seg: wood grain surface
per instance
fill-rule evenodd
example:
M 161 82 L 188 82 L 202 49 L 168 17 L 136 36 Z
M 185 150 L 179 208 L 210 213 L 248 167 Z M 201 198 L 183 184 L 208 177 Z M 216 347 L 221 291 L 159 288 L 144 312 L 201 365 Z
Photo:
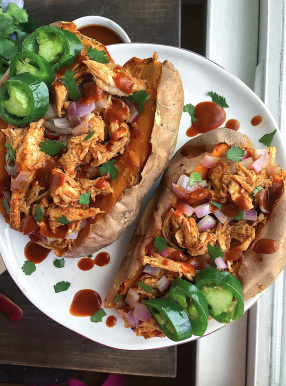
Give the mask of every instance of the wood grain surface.
M 165 377 L 174 377 L 176 373 L 176 347 L 136 352 L 112 349 L 93 342 L 56 323 L 41 312 L 22 294 L 7 272 L 0 276 L 0 291 L 7 296 L 22 308 L 24 313 L 23 319 L 19 322 L 13 323 L 2 314 L 0 314 L 0 363 L 5 364 L 87 370 L 92 371 L 123 373 Z M 25 7 L 31 17 L 35 18 L 42 24 L 47 24 L 57 20 L 63 20 L 70 21 L 86 15 L 97 15 L 109 18 L 118 23 L 128 34 L 132 42 L 145 42 L 180 46 L 180 0 L 139 1 L 135 0 L 103 0 L 99 2 L 94 0 L 43 0 L 39 1 L 31 0 L 25 0 Z

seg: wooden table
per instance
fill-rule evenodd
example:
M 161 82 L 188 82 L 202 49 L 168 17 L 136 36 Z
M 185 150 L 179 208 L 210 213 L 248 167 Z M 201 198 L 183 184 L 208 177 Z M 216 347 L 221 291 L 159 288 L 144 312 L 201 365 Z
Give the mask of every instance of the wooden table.
M 176 348 L 168 348 L 135 352 L 112 349 L 93 342 L 77 334 L 58 324 L 43 314 L 28 301 L 15 284 L 6 271 L 0 278 L 0 291 L 10 298 L 22 307 L 24 314 L 23 318 L 20 322 L 14 323 L 10 322 L 4 315 L 0 314 L 0 363 L 5 364 L 48 367 L 67 369 L 76 369 L 107 372 L 115 372 L 153 376 L 172 377 L 176 376 Z M 102 0 L 98 2 L 91 0 L 43 0 L 39 1 L 31 0 L 25 0 L 25 6 L 30 16 L 38 19 L 40 23 L 45 24 L 58 20 L 72 20 L 85 15 L 101 15 L 112 19 L 123 27 L 133 42 L 144 42 L 166 44 L 176 46 L 180 46 L 180 4 L 179 0 L 161 0 L 144 2 L 140 0 Z

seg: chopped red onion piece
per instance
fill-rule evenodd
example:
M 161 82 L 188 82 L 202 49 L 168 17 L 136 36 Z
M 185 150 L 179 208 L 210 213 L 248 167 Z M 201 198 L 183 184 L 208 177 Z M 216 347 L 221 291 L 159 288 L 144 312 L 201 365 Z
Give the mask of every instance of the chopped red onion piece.
M 163 275 L 157 283 L 156 282 L 156 287 L 158 288 L 160 292 L 163 292 L 170 286 L 171 282 L 164 276 Z
M 135 328 L 139 326 L 140 322 L 138 319 L 133 316 L 133 312 L 131 311 L 127 312 L 129 313 L 124 313 L 124 315 L 123 317 L 125 321 L 130 327 Z
M 69 120 L 66 118 L 54 118 L 53 122 L 54 122 L 55 127 L 59 129 L 69 129 L 71 126 Z
M 245 160 L 245 158 L 246 160 L 248 156 L 248 152 L 244 150 L 244 154 L 242 158 L 241 156 L 241 161 Z
M 44 122 L 45 127 L 54 132 L 58 134 L 71 134 L 72 129 L 71 126 L 70 122 L 65 118 L 52 118 L 49 120 Z M 60 121 L 60 120 L 64 120 L 65 121 Z
M 161 269 L 158 267 L 153 267 L 149 264 L 146 264 L 143 270 L 143 273 L 146 273 L 157 277 L 160 273 Z
M 74 136 L 78 136 L 89 133 L 89 123 L 85 121 L 83 121 L 77 126 L 72 129 L 72 135 Z
M 262 153 L 260 154 L 258 159 L 255 160 L 252 164 L 252 168 L 257 172 L 261 171 L 264 168 L 268 165 L 269 161 L 269 153 L 267 149 L 264 150 L 260 152 Z
M 165 248 L 163 251 L 159 252 L 159 255 L 163 257 L 163 258 L 167 258 L 170 253 L 171 252 L 167 249 L 169 248 Z
M 241 161 L 241 165 L 247 169 L 249 169 L 247 170 L 251 169 L 251 167 L 254 161 L 252 157 L 247 157 L 249 158 L 246 158 Z
M 192 192 L 199 189 L 199 184 L 195 182 L 194 183 L 192 186 L 188 185 L 186 190 L 189 192 Z
M 280 166 L 276 165 L 270 165 L 272 166 L 268 166 L 266 170 L 268 176 L 272 176 L 279 175 L 281 174 L 281 170 Z
M 151 316 L 151 314 L 146 305 L 141 303 L 138 303 L 135 307 L 134 312 L 133 310 L 133 315 L 135 318 L 145 322 L 147 322 L 150 320 Z
M 78 231 L 76 231 L 75 227 L 72 232 L 70 233 L 72 234 L 67 234 L 65 238 L 65 239 L 70 240 L 74 240 L 76 239 L 78 235 Z
M 47 111 L 45 115 L 44 114 L 44 118 L 48 120 L 48 119 L 53 118 L 57 116 L 56 110 L 54 108 L 52 104 L 49 104 L 48 110 Z
M 228 217 L 223 214 L 221 210 L 217 209 L 214 213 L 214 214 L 219 221 L 223 224 L 228 220 Z
M 215 263 L 217 268 L 219 269 L 223 269 L 227 268 L 227 264 L 225 262 L 222 258 L 223 257 L 219 257 L 215 259 Z
M 205 216 L 212 212 L 212 207 L 210 203 L 206 203 L 198 206 L 194 209 L 196 215 L 200 218 Z
M 11 321 L 15 322 L 20 320 L 22 318 L 23 314 L 23 312 L 21 308 L 5 296 L 2 294 L 0 294 L 0 311 L 1 311 L 9 317 Z
M 183 213 L 188 216 L 190 216 L 194 213 L 195 209 L 191 207 L 192 206 L 186 204 L 182 204 Z
M 178 186 L 173 183 L 172 184 L 172 189 L 176 196 L 182 199 L 184 199 L 188 198 L 187 192 L 183 190 L 184 189 Z
M 208 215 L 207 215 L 197 223 L 197 227 L 199 232 L 203 232 L 209 229 L 215 228 L 214 227 L 216 223 L 216 220 L 212 217 Z
M 207 180 L 202 180 L 202 181 L 197 183 L 197 185 L 203 188 L 207 187 Z
M 178 180 L 177 183 L 177 185 L 182 187 L 183 189 L 187 189 L 187 188 L 189 185 L 189 177 L 185 175 L 181 175 Z
M 255 221 L 257 220 L 257 214 L 256 210 L 247 210 L 246 212 L 245 210 L 245 215 L 244 220 Z
M 139 294 L 131 288 L 128 292 L 126 297 L 125 302 L 133 308 L 137 305 L 139 298 Z
M 131 124 L 135 122 L 139 117 L 138 109 L 137 109 L 136 105 L 126 98 L 123 98 L 124 103 L 128 106 L 130 112 L 130 116 L 128 122 L 129 123 Z
M 12 182 L 11 187 L 14 189 L 18 190 L 25 189 L 27 186 L 27 184 L 31 175 L 31 173 L 27 171 L 21 171 L 18 175 L 16 179 Z
M 200 162 L 200 164 L 210 169 L 214 167 L 219 160 L 221 160 L 221 157 L 216 157 L 208 155 L 205 155 Z

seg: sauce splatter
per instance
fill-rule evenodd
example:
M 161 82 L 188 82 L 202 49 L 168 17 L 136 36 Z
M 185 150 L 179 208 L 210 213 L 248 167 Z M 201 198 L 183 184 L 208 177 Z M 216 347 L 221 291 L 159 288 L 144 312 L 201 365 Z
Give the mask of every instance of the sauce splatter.
M 117 318 L 115 316 L 111 315 L 110 317 L 109 315 L 106 321 L 106 326 L 110 328 L 115 326 L 117 322 Z
M 255 116 L 254 116 L 251 121 L 251 123 L 253 126 L 257 126 L 261 124 L 262 120 L 262 117 L 259 115 Z
M 26 259 L 34 263 L 34 264 L 38 264 L 45 260 L 51 250 L 44 247 L 32 241 L 29 241 L 26 245 L 24 249 L 24 252 Z
M 78 265 L 79 269 L 86 271 L 91 269 L 96 265 L 101 267 L 106 265 L 109 264 L 110 260 L 110 255 L 106 252 L 100 252 L 100 253 L 96 255 L 94 259 L 88 258 L 84 258 L 80 259 L 77 265 Z
M 278 251 L 279 247 L 279 243 L 277 241 L 270 239 L 268 239 L 264 238 L 266 239 L 261 239 L 256 242 L 253 248 L 253 251 L 257 253 L 270 254 L 272 254 Z
M 74 316 L 80 317 L 91 316 L 98 311 L 101 307 L 102 301 L 100 296 L 96 291 L 88 289 L 84 289 L 77 292 L 74 297 L 72 303 L 70 307 L 70 314 Z
M 226 128 L 236 131 L 238 131 L 240 127 L 240 122 L 235 119 L 231 119 L 227 121 L 225 125 Z
M 119 35 L 109 28 L 104 26 L 98 25 L 88 25 L 78 29 L 82 34 L 90 37 L 95 39 L 105 45 L 115 44 L 119 43 L 123 43 L 122 39 Z

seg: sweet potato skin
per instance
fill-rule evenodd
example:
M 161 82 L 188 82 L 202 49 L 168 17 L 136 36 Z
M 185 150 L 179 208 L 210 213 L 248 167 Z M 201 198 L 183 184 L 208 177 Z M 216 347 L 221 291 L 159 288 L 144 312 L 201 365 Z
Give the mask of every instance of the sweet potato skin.
M 139 211 L 142 199 L 149 190 L 154 182 L 165 169 L 173 153 L 176 143 L 179 126 L 184 102 L 183 94 L 183 89 L 180 76 L 178 72 L 170 62 L 166 61 L 162 64 L 162 69 L 157 88 L 156 106 L 151 137 L 151 152 L 141 173 L 141 179 L 139 183 L 124 191 L 121 197 L 103 217 L 95 223 L 90 225 L 89 231 L 82 241 L 76 243 L 72 250 L 66 252 L 61 256 L 68 257 L 74 257 L 83 256 L 103 248 L 118 239 L 124 229 L 130 225 L 135 219 Z
M 164 174 L 161 182 L 144 211 L 131 240 L 129 247 L 111 287 L 104 302 L 104 306 L 108 308 L 114 308 L 114 299 L 122 290 L 122 286 L 128 279 L 128 284 L 132 285 L 138 278 L 143 266 L 139 258 L 145 254 L 149 244 L 153 241 L 155 236 L 159 234 L 162 227 L 164 215 L 166 214 L 172 205 L 172 201 L 174 197 L 171 187 L 172 183 L 176 183 L 180 175 L 188 173 L 194 170 L 199 163 L 205 152 L 211 153 L 215 145 L 221 142 L 225 142 L 229 145 L 253 147 L 248 137 L 242 134 L 226 128 L 220 128 L 189 140 L 184 146 L 191 145 L 194 151 L 195 157 L 191 159 L 192 153 L 188 158 L 182 155 L 180 149 L 174 156 Z M 259 238 L 272 238 L 279 242 L 279 249 L 274 255 L 263 255 L 255 253 L 250 249 L 244 253 L 245 256 L 238 272 L 238 277 L 242 284 L 246 300 L 255 295 L 272 283 L 286 264 L 286 260 L 284 256 L 286 245 L 286 236 L 285 227 L 281 226 L 281 213 L 286 210 L 286 194 L 284 188 L 282 197 L 278 200 L 266 225 L 261 229 L 253 243 L 254 244 Z M 149 219 L 153 219 L 151 223 Z

